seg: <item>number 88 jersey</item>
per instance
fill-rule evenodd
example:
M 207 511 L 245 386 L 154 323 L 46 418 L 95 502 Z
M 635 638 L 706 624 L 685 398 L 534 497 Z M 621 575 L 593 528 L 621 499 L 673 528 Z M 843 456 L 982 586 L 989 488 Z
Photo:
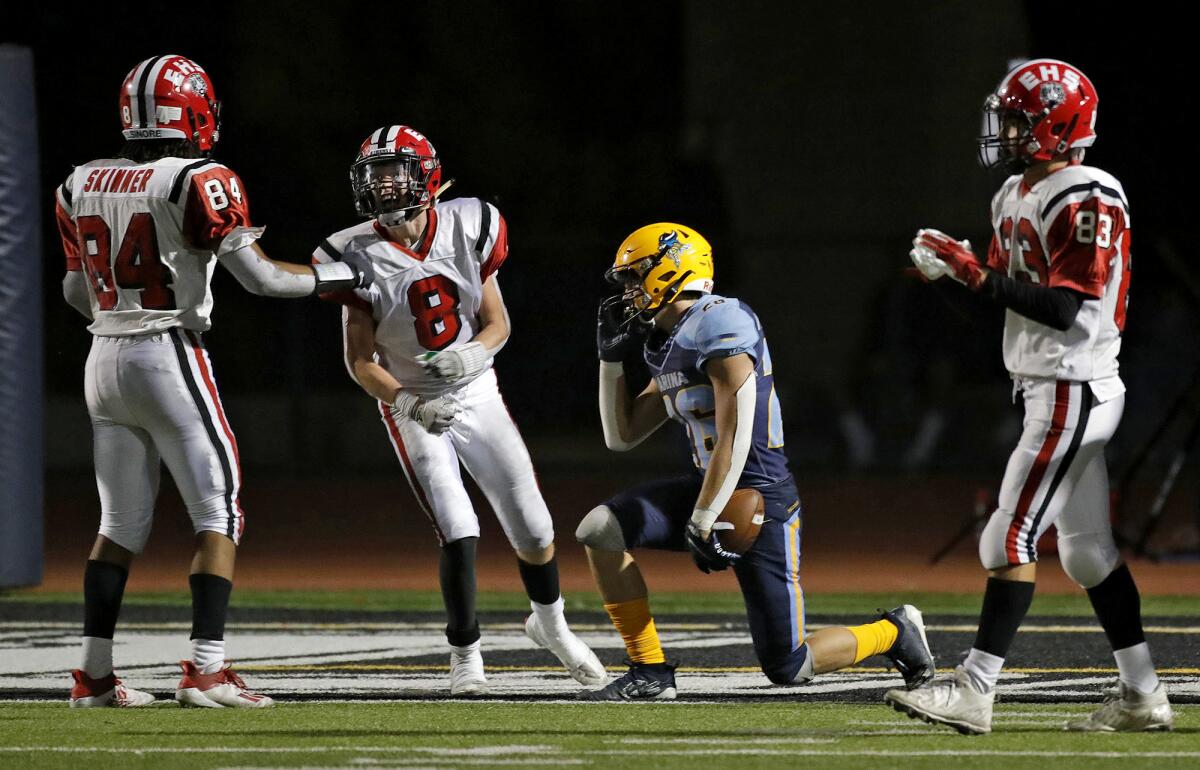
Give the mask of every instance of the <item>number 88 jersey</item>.
M 1018 280 L 1051 287 L 1065 287 L 1086 295 L 1071 329 L 1060 331 L 1008 310 L 1003 339 L 1005 366 L 1015 376 L 1080 381 L 1102 380 L 1117 377 L 1121 335 L 1125 323 L 1130 275 L 1130 222 L 1124 190 L 1114 176 L 1094 167 L 1075 165 L 1060 169 L 1028 188 L 1020 175 L 1010 177 L 992 200 L 993 236 L 988 254 L 988 267 Z M 1112 381 L 1116 390 L 1123 391 L 1118 379 Z
M 157 333 L 176 326 L 201 333 L 209 328 L 212 299 L 209 282 L 216 263 L 214 250 L 233 227 L 250 225 L 248 204 L 238 176 L 222 164 L 206 159 L 167 158 L 145 163 L 122 159 L 97 160 L 77 167 L 56 192 L 56 218 L 65 253 L 67 271 L 84 271 L 90 293 L 93 322 L 88 329 L 98 336 L 126 336 Z
M 313 251 L 314 263 L 339 260 L 352 251 L 370 260 L 376 277 L 370 289 L 335 292 L 321 298 L 369 311 L 376 322 L 375 341 L 379 362 L 405 388 L 422 396 L 439 394 L 462 387 L 465 383 L 446 385 L 432 377 L 414 361 L 422 353 L 450 348 L 470 341 L 478 331 L 484 283 L 498 270 L 508 255 L 507 224 L 494 206 L 473 197 L 438 202 L 428 210 L 428 223 L 420 241 L 410 249 L 394 240 L 383 226 L 371 220 L 331 235 Z

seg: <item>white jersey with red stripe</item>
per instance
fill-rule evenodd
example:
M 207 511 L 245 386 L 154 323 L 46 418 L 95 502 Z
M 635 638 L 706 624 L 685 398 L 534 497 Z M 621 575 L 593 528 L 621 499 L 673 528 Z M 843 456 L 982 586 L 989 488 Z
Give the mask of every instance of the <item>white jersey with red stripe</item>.
M 201 332 L 209 328 L 213 301 L 209 285 L 216 262 L 214 250 L 233 227 L 250 225 L 247 200 L 239 178 L 230 169 L 212 160 L 167 157 L 143 164 L 126 159 L 100 159 L 78 166 L 56 192 L 56 216 L 66 258 L 67 271 L 82 270 L 87 276 L 93 321 L 88 330 L 99 336 L 124 336 L 156 333 L 175 327 Z
M 465 382 L 447 385 L 427 374 L 414 360 L 424 352 L 449 349 L 470 341 L 480 329 L 479 313 L 485 281 L 497 271 L 508 254 L 506 222 L 495 207 L 474 197 L 440 202 L 428 211 L 428 225 L 419 242 L 409 249 L 392 239 L 386 229 L 371 220 L 331 235 L 313 251 L 314 263 L 338 260 L 351 251 L 367 258 L 374 268 L 375 280 L 371 288 L 322 295 L 327 299 L 370 311 L 376 323 L 375 340 L 378 361 L 405 388 L 423 396 L 439 394 L 465 387 Z
M 1130 272 L 1130 221 L 1124 192 L 1116 177 L 1092 166 L 1074 165 L 1061 169 L 1028 188 L 1020 175 L 1010 177 L 991 201 L 993 236 L 988 254 L 988 266 L 1017 280 L 1052 287 L 1066 287 L 1086 295 L 1071 329 L 1060 331 L 1008 310 L 1003 339 L 1005 365 L 1015 378 L 1046 378 L 1075 381 L 1108 381 L 1096 387 L 1111 396 L 1124 391 L 1118 376 L 1118 356 L 1125 319 Z

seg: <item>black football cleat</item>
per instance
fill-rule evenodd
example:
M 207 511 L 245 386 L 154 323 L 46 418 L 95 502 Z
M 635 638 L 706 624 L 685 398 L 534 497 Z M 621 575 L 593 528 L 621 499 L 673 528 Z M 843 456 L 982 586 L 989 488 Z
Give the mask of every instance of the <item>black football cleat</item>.
M 891 648 L 884 654 L 904 678 L 906 688 L 910 690 L 920 687 L 933 679 L 936 672 L 934 660 L 927 641 L 922 613 L 915 606 L 907 604 L 882 613 L 882 617 L 898 627 L 898 636 Z
M 675 671 L 676 665 L 671 663 L 645 664 L 626 661 L 630 668 L 627 672 L 601 689 L 580 692 L 577 697 L 581 700 L 600 701 L 634 701 L 658 699 L 669 700 L 676 698 Z

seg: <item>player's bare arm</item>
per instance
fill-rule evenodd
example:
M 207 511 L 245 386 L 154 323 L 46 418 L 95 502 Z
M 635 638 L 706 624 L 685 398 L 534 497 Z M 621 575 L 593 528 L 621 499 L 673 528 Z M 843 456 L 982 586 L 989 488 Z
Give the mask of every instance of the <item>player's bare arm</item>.
M 734 356 L 711 359 L 704 367 L 713 387 L 717 436 L 696 504 L 693 520 L 702 533 L 707 533 L 732 494 L 745 464 L 753 422 L 756 396 L 754 362 L 748 354 L 742 353 Z
M 358 307 L 342 306 L 345 363 L 349 374 L 369 395 L 385 403 L 393 403 L 402 388 L 399 382 L 375 360 L 375 322 L 370 313 Z

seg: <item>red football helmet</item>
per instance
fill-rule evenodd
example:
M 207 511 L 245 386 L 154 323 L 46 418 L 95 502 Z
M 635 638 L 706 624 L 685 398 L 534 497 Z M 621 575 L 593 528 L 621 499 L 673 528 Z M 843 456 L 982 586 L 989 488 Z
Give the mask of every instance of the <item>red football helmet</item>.
M 183 138 L 197 145 L 202 152 L 208 152 L 219 139 L 220 103 L 216 98 L 211 80 L 202 68 L 191 59 L 177 55 L 150 57 L 133 68 L 127 76 L 121 88 L 120 107 L 124 138 L 128 140 Z
M 1052 59 L 1036 59 L 1024 63 L 1007 73 L 994 94 L 987 97 L 984 106 L 985 133 L 979 139 L 980 157 L 985 166 L 1007 165 L 1015 173 L 1035 162 L 1045 161 L 1073 150 L 1091 146 L 1096 139 L 1095 126 L 1098 97 L 1093 84 L 1080 70 L 1065 62 Z
M 426 137 L 414 129 L 403 125 L 393 125 L 377 129 L 362 144 L 350 171 L 350 176 L 356 210 L 360 216 L 379 219 L 383 225 L 394 225 L 413 218 L 424 208 L 435 200 L 442 181 L 441 165 L 433 146 Z

